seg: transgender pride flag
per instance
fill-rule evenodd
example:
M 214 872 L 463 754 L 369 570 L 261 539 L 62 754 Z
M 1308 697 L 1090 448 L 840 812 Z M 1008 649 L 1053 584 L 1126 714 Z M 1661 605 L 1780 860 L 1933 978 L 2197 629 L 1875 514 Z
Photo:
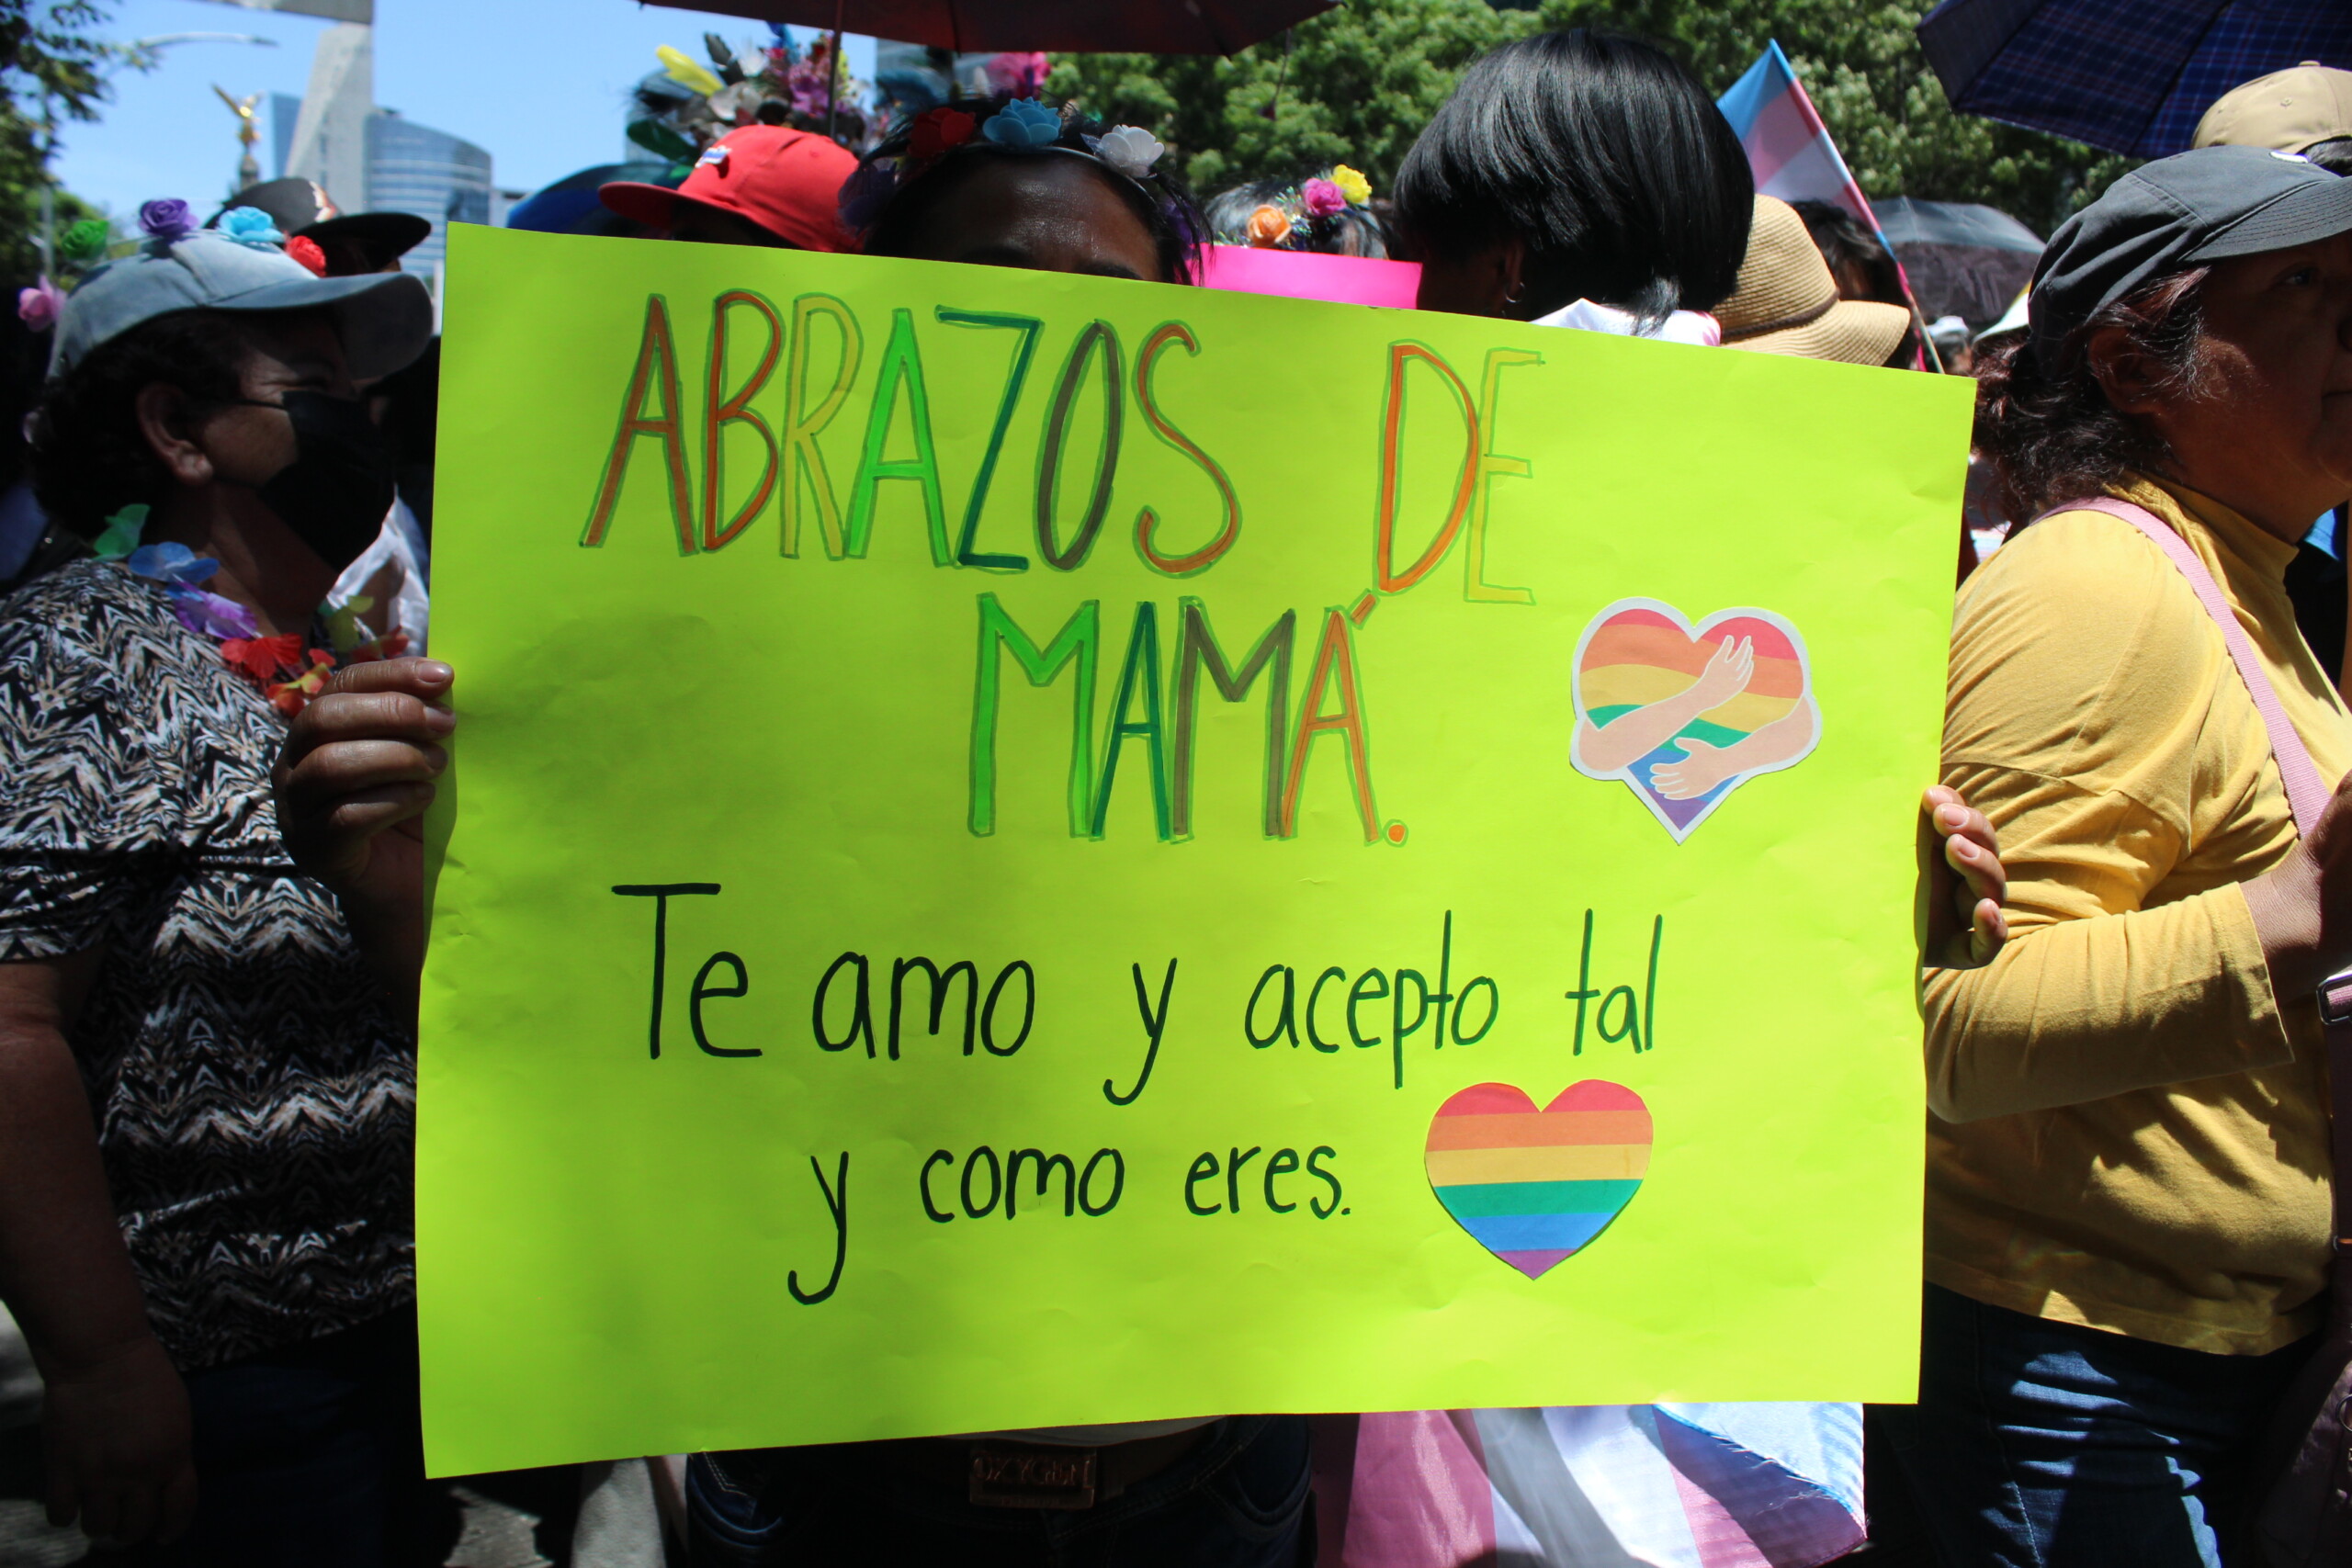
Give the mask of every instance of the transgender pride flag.
M 1758 192 L 1786 201 L 1818 199 L 1836 203 L 1879 233 L 1877 220 L 1775 39 L 1751 68 L 1719 100 L 1719 107 L 1747 150 Z

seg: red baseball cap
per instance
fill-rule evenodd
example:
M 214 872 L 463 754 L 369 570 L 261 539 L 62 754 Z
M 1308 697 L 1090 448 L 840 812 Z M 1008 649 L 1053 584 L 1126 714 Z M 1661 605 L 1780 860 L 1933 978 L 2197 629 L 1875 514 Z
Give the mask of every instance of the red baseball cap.
M 675 205 L 683 201 L 732 214 L 804 249 L 829 252 L 852 251 L 855 244 L 839 225 L 838 210 L 840 188 L 857 167 L 857 158 L 824 135 L 778 126 L 756 125 L 733 130 L 707 149 L 676 190 L 645 182 L 612 182 L 598 187 L 603 205 L 626 218 L 656 229 L 670 228 Z

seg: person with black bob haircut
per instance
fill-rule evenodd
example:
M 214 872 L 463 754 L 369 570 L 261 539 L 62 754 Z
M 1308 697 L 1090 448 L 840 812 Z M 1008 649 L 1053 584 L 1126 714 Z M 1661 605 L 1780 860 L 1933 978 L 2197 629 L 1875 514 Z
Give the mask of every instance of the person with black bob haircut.
M 1511 41 L 1473 63 L 1406 158 L 1395 186 L 1398 218 L 1423 265 L 1420 308 L 1537 321 L 1585 300 L 1626 312 L 1651 332 L 1676 311 L 1704 311 L 1732 293 L 1747 244 L 1755 189 L 1743 146 L 1705 90 L 1684 67 L 1654 47 L 1623 36 L 1576 28 Z
M 1193 197 L 1173 170 L 1161 165 L 1165 146 L 1139 127 L 1108 127 L 1071 110 L 1057 112 L 1032 99 L 1002 96 L 954 100 L 916 117 L 869 152 L 842 190 L 842 220 L 869 254 L 1071 272 L 1167 283 L 1194 283 L 1208 229 Z

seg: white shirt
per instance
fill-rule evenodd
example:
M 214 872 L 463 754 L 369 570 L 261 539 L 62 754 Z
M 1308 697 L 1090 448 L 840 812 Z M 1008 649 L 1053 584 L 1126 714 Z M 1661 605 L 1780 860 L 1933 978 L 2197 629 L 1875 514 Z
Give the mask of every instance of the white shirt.
M 1645 332 L 1639 318 L 1621 309 L 1580 299 L 1560 310 L 1535 319 L 1531 324 L 1570 328 L 1623 336 L 1635 336 L 1712 347 L 1721 345 L 1721 327 L 1713 316 L 1703 312 L 1677 310 Z

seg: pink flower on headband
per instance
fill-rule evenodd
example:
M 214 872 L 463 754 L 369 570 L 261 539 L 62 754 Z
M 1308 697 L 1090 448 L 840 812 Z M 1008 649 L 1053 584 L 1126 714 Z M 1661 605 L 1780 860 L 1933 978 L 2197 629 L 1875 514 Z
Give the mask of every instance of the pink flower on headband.
M 1317 177 L 1307 180 L 1301 188 L 1300 197 L 1302 206 L 1308 216 L 1320 219 L 1335 215 L 1347 208 L 1348 199 L 1338 185 L 1328 179 Z
M 991 91 L 1024 97 L 1033 96 L 1040 90 L 1050 69 L 1050 62 L 1045 52 L 998 52 L 987 62 L 986 73 Z
M 158 198 L 142 203 L 138 213 L 138 221 L 142 231 L 152 239 L 166 243 L 175 241 L 193 231 L 195 225 L 187 202 L 176 198 Z
M 54 326 L 64 302 L 64 296 L 44 275 L 34 286 L 20 289 L 17 308 L 19 318 L 31 332 L 38 333 L 49 331 Z

